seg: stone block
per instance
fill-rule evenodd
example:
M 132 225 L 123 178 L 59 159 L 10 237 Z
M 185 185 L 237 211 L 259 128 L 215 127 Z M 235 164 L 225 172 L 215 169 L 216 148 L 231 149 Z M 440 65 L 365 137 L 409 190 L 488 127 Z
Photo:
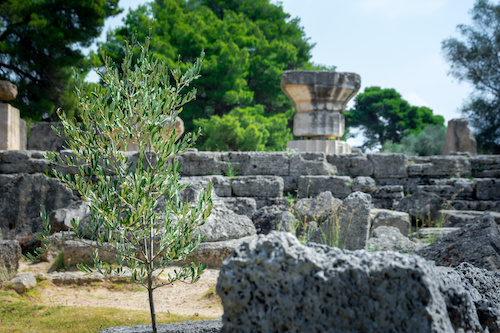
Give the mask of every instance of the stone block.
M 339 244 L 342 248 L 350 250 L 358 250 L 367 248 L 365 247 L 370 235 L 371 219 L 370 209 L 371 211 L 371 196 L 368 194 L 360 192 L 354 192 L 344 199 L 341 209 L 340 224 L 340 237 Z M 332 232 L 329 233 L 331 236 Z
M 377 187 L 374 179 L 370 177 L 360 176 L 359 176 L 355 178 L 354 177 L 352 191 L 357 191 L 369 193 L 375 192 L 377 189 Z
M 407 157 L 403 154 L 381 154 L 369 154 L 368 157 L 372 162 L 374 169 L 374 178 L 407 178 L 407 167 L 408 161 Z
M 227 197 L 225 198 L 221 198 L 221 201 L 223 201 L 227 208 L 239 215 L 244 215 L 252 219 L 253 214 L 256 212 L 257 208 L 256 201 L 254 198 L 238 197 Z
M 278 176 L 240 176 L 242 177 L 237 177 L 231 180 L 232 192 L 234 196 L 243 197 L 279 197 L 283 196 L 284 183 L 282 178 Z
M 31 126 L 30 133 L 28 140 L 27 146 L 29 150 L 54 151 L 58 152 L 62 150 L 67 149 L 67 145 L 65 139 L 58 136 L 53 129 L 54 126 L 63 132 L 64 127 L 62 123 L 56 122 L 42 122 L 40 123 L 36 123 Z
M 15 276 L 19 267 L 19 261 L 21 258 L 21 248 L 18 242 L 14 240 L 0 240 L 0 284 L 10 280 Z
M 482 331 L 471 297 L 460 284 L 444 283 L 445 277 L 432 263 L 417 256 L 382 252 L 371 254 L 364 251 L 346 251 L 317 244 L 302 245 L 294 236 L 288 233 L 271 232 L 244 243 L 234 251 L 221 268 L 216 289 L 224 308 L 222 332 L 435 332 Z M 446 304 L 454 304 L 449 309 Z
M 432 179 L 428 182 L 432 185 L 417 185 L 417 191 L 421 191 L 434 193 L 439 196 L 445 198 L 449 200 L 454 199 L 474 199 L 475 195 L 475 181 L 471 179 L 454 178 L 450 179 Z
M 316 152 L 328 154 L 350 154 L 351 150 L 350 146 L 345 141 L 329 140 L 295 140 L 287 142 L 287 150 L 299 152 Z
M 222 160 L 221 169 L 223 174 L 228 175 L 229 173 L 229 168 L 232 167 L 236 175 L 237 176 L 260 175 L 287 176 L 289 173 L 289 158 L 286 152 L 225 152 L 221 154 L 221 162 Z
M 476 179 L 476 198 L 480 200 L 500 200 L 500 179 Z
M 286 194 L 297 195 L 298 187 L 298 182 L 299 176 L 297 175 L 293 175 L 295 176 L 284 176 L 282 177 L 284 182 L 284 193 Z
M 444 227 L 463 227 L 471 221 L 478 217 L 481 217 L 484 213 L 484 211 L 460 210 L 461 211 L 455 210 L 451 210 L 445 209 L 447 210 L 440 210 L 438 213 L 440 214 L 441 218 L 444 222 Z M 495 212 L 489 211 L 488 213 L 492 216 L 498 225 L 500 225 L 500 212 Z
M 451 204 L 449 208 L 457 210 L 464 210 L 485 211 L 489 211 L 500 212 L 500 200 L 492 201 L 494 200 L 488 201 L 480 201 L 458 200 L 454 200 Z
M 4 80 L 0 80 L 0 104 L 2 100 L 3 101 L 10 101 L 16 98 L 18 92 L 17 87 L 16 85 L 8 81 Z
M 371 237 L 368 241 L 367 246 L 367 250 L 371 252 L 382 251 L 388 251 L 402 253 L 407 253 L 412 254 L 424 246 L 422 244 L 413 242 L 403 235 L 398 228 L 390 226 L 379 226 L 372 231 Z
M 26 273 L 22 273 L 16 274 L 18 275 L 9 282 L 12 284 L 14 290 L 18 293 L 23 293 L 24 291 L 35 287 L 37 284 L 36 278 L 32 272 L 28 272 Z
M 469 126 L 468 120 L 464 119 L 452 119 L 448 121 L 446 139 L 445 144 L 443 150 L 443 155 L 449 155 L 455 152 L 465 152 L 473 154 L 477 154 L 477 144 L 472 132 Z
M 443 208 L 444 200 L 440 197 L 433 193 L 418 191 L 418 192 L 394 202 L 393 209 L 397 211 L 406 212 L 409 214 L 414 224 L 420 226 L 422 223 L 428 226 L 439 219 L 438 211 Z
M 299 137 L 318 137 L 327 139 L 339 137 L 343 136 L 345 129 L 345 124 L 344 115 L 339 112 L 317 111 L 311 112 L 295 112 L 294 118 L 293 135 Z
M 21 138 L 22 131 L 21 130 L 21 125 L 20 113 L 18 109 L 13 107 L 9 104 L 3 103 L 0 102 L 0 150 L 20 150 L 23 148 L 21 143 L 25 142 L 25 138 Z
M 401 185 L 385 185 L 383 186 L 378 186 L 376 190 L 371 193 L 372 197 L 372 201 L 373 205 L 377 208 L 388 209 L 392 209 L 394 202 L 398 201 L 404 198 L 404 187 Z
M 295 153 L 290 156 L 290 175 L 336 175 L 336 168 L 327 162 L 326 155 L 323 153 L 310 153 L 298 152 L 300 153 Z
M 479 268 L 487 269 L 491 271 L 498 271 L 500 268 L 500 236 L 499 227 L 491 215 L 490 217 L 486 212 L 483 216 L 476 218 L 460 229 L 443 237 L 426 247 L 415 253 L 429 260 L 433 260 L 438 266 L 455 267 L 459 265 L 463 262 L 467 262 Z
M 331 164 L 337 167 L 337 171 L 339 175 L 344 175 L 353 177 L 360 176 L 373 176 L 374 169 L 372 161 L 366 154 L 336 154 L 332 155 L 327 155 L 327 161 Z
M 300 224 L 299 223 L 295 216 L 288 210 L 284 210 L 280 207 L 276 205 L 270 206 L 265 206 L 256 211 L 252 217 L 252 220 L 257 231 L 257 234 L 267 234 L 272 231 L 287 231 L 291 232 L 296 227 Z
M 192 176 L 215 175 L 219 175 L 223 174 L 222 169 L 222 164 L 221 153 L 217 152 L 208 152 L 188 151 L 178 156 L 179 160 L 182 164 L 180 171 L 180 174 L 184 176 Z
M 397 228 L 402 235 L 407 237 L 409 234 L 411 226 L 411 222 L 410 217 L 408 213 L 401 212 L 385 209 L 381 209 L 373 208 L 370 210 L 371 218 L 371 230 L 374 230 L 379 227 L 384 226 L 389 227 L 393 227 Z
M 500 178 L 500 155 L 480 155 L 478 156 L 473 156 L 469 158 L 470 164 L 471 164 L 472 176 L 478 178 Z
M 241 238 L 255 235 L 256 231 L 251 219 L 244 215 L 239 215 L 230 210 L 221 202 L 214 201 L 214 204 L 211 215 L 207 219 L 204 224 L 196 229 L 195 233 L 204 237 L 204 242 L 215 242 Z
M 329 191 L 320 193 L 316 198 L 304 198 L 297 201 L 293 207 L 294 214 L 302 223 L 306 224 L 310 222 L 323 223 L 323 222 L 333 220 L 342 204 L 341 200 L 333 197 L 332 193 Z
M 211 268 L 219 268 L 222 264 L 225 259 L 230 256 L 234 249 L 241 245 L 243 242 L 248 241 L 256 236 L 243 237 L 245 238 L 227 240 L 223 241 L 209 242 L 204 242 L 200 243 L 194 252 L 189 256 L 188 260 L 178 262 L 175 264 L 181 265 L 190 264 L 191 262 L 204 264 Z
M 352 191 L 351 185 L 352 181 L 351 177 L 343 176 L 300 176 L 298 182 L 298 197 L 314 197 L 318 195 L 323 192 L 330 191 L 334 197 L 342 199 L 349 195 Z
M 429 157 L 411 157 L 410 161 L 410 165 L 408 165 L 408 177 L 426 177 L 430 178 L 451 177 L 463 177 L 471 175 L 471 166 L 468 158 L 463 156 L 433 156 Z

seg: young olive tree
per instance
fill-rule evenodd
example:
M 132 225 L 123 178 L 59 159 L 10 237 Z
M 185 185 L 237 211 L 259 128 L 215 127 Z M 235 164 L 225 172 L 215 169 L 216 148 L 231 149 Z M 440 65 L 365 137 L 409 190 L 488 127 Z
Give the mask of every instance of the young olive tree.
M 131 271 L 133 280 L 146 288 L 148 292 L 153 332 L 157 332 L 153 295 L 154 289 L 178 280 L 195 282 L 206 267 L 192 263 L 174 271 L 166 277 L 160 275 L 164 269 L 175 262 L 187 259 L 203 238 L 194 232 L 208 217 L 212 209 L 211 184 L 201 193 L 196 203 L 183 202 L 179 193 L 187 186 L 179 183 L 180 164 L 175 157 L 193 144 L 199 133 L 186 135 L 176 143 L 174 121 L 184 104 L 194 99 L 196 91 L 188 86 L 199 76 L 202 55 L 185 73 L 181 73 L 179 65 L 169 71 L 165 63 L 154 60 L 148 52 L 149 38 L 140 46 L 135 39 L 125 45 L 125 57 L 120 71 L 109 58 L 105 60 L 105 70 L 101 77 L 103 85 L 89 93 L 77 88 L 77 95 L 81 110 L 81 120 L 70 120 L 61 112 L 57 112 L 65 129 L 57 134 L 67 137 L 67 144 L 72 153 L 63 158 L 55 152 L 47 152 L 46 157 L 56 166 L 54 174 L 71 189 L 78 192 L 84 201 L 88 202 L 91 214 L 87 225 L 75 219 L 69 229 L 77 240 L 89 243 L 96 247 L 94 254 L 94 268 L 102 274 L 121 273 L 126 266 Z M 99 259 L 99 251 L 111 251 L 117 255 L 118 267 L 105 264 Z M 134 162 L 126 152 L 129 141 L 139 146 Z M 93 271 L 89 266 L 79 265 L 80 270 Z M 71 167 L 78 172 L 68 172 L 66 167 Z M 139 51 L 137 59 L 133 59 L 134 51 Z

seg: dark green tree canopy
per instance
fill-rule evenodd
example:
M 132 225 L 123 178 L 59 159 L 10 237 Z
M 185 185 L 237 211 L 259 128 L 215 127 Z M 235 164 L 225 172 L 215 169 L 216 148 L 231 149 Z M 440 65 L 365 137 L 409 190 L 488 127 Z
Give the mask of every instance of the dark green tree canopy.
M 0 2 L 0 79 L 9 80 L 18 85 L 18 98 L 13 104 L 21 110 L 21 116 L 38 119 L 46 112 L 50 114 L 55 108 L 60 106 L 68 108 L 67 92 L 72 73 L 71 67 L 84 67 L 84 56 L 78 48 L 89 46 L 93 39 L 101 34 L 105 18 L 119 13 L 118 0 L 73 1 L 62 0 L 8 0 Z
M 125 25 L 109 35 L 106 43 L 100 47 L 118 63 L 123 56 L 123 41 L 129 38 L 136 30 L 141 38 L 147 36 L 152 18 L 153 22 L 151 49 L 156 57 L 171 63 L 176 62 L 181 54 L 184 62 L 190 63 L 204 50 L 206 54 L 200 79 L 194 84 L 198 90 L 197 100 L 184 108 L 183 115 L 187 130 L 194 130 L 193 119 L 208 118 L 214 115 L 222 116 L 237 107 L 263 105 L 265 115 L 283 113 L 291 109 L 292 104 L 281 91 L 280 84 L 282 71 L 306 66 L 310 58 L 310 51 L 313 46 L 306 37 L 298 19 L 290 19 L 289 14 L 284 13 L 281 6 L 272 4 L 266 0 L 157 0 L 132 12 L 125 18 Z
M 464 114 L 470 121 L 475 130 L 479 148 L 482 152 L 500 153 L 500 27 L 500 5 L 495 5 L 486 0 L 477 0 L 471 12 L 473 25 L 459 25 L 458 29 L 462 37 L 461 39 L 451 38 L 444 40 L 442 44 L 442 49 L 451 66 L 450 74 L 462 81 L 470 82 L 476 90 L 465 104 L 462 110 Z
M 395 143 L 399 143 L 404 136 L 411 134 L 417 135 L 428 125 L 436 124 L 439 125 L 444 125 L 444 117 L 433 114 L 432 110 L 426 107 L 421 107 L 411 106 L 395 89 L 384 89 L 375 86 L 365 88 L 364 92 L 357 95 L 354 100 L 354 108 L 345 112 L 346 120 L 346 127 L 361 129 L 366 138 L 362 148 L 369 149 L 374 149 L 389 141 Z

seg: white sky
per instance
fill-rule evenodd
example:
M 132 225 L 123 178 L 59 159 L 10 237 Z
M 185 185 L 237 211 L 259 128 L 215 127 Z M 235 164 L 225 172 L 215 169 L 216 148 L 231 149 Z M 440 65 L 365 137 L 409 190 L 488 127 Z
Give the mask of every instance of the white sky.
M 430 107 L 436 114 L 444 116 L 446 122 L 453 118 L 460 117 L 459 109 L 472 90 L 471 86 L 466 83 L 459 83 L 447 74 L 449 67 L 441 51 L 441 42 L 448 37 L 460 37 L 455 27 L 459 24 L 467 24 L 471 22 L 469 13 L 475 2 L 474 0 L 281 0 L 283 9 L 293 17 L 299 17 L 306 34 L 315 45 L 312 51 L 312 61 L 319 64 L 335 65 L 340 72 L 354 72 L 360 74 L 362 83 L 361 92 L 368 86 L 379 86 L 383 88 L 394 88 L 412 105 Z M 123 15 L 105 21 L 105 30 L 100 40 L 104 40 L 105 32 L 120 25 Z M 127 13 L 129 8 L 135 9 L 139 4 L 148 2 L 143 0 L 121 0 L 119 4 Z M 89 76 L 90 81 L 96 77 Z M 360 142 L 350 142 L 356 145 Z

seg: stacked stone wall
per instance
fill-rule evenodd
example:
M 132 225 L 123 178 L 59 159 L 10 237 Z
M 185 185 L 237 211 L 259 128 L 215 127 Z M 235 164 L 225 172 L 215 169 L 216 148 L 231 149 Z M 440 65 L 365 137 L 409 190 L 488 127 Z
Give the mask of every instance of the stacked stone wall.
M 331 191 L 334 196 L 343 199 L 356 190 L 369 193 L 373 199 L 374 206 L 378 208 L 392 208 L 394 202 L 418 191 L 433 193 L 449 201 L 454 209 L 463 210 L 495 211 L 500 213 L 500 155 L 468 156 L 434 156 L 428 157 L 406 156 L 402 154 L 360 154 L 328 155 L 321 153 L 259 152 L 205 152 L 189 151 L 179 157 L 182 164 L 180 172 L 187 181 L 196 178 L 213 179 L 216 194 L 230 202 L 238 204 L 239 200 L 255 199 L 257 209 L 268 204 L 270 200 L 286 196 L 313 197 L 324 191 Z M 0 151 L 0 176 L 19 173 L 49 173 L 51 165 L 43 157 L 43 151 Z M 135 152 L 128 152 L 132 161 Z

